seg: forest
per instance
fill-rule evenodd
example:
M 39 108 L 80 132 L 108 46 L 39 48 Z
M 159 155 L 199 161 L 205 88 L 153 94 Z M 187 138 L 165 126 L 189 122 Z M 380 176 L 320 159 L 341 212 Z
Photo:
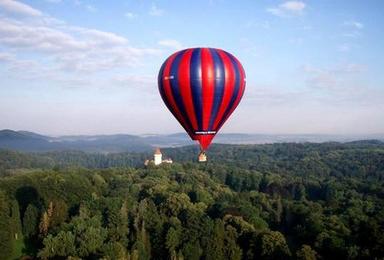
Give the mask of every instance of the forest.
M 371 140 L 346 143 L 289 143 L 257 145 L 225 145 L 215 144 L 208 150 L 208 163 L 196 163 L 197 148 L 193 146 L 162 149 L 163 155 L 174 160 L 174 164 L 152 165 L 144 166 L 143 161 L 152 157 L 151 153 L 130 153 L 96 154 L 73 151 L 41 153 L 23 153 L 7 150 L 0 150 L 0 259 L 201 259 L 384 259 L 384 142 Z

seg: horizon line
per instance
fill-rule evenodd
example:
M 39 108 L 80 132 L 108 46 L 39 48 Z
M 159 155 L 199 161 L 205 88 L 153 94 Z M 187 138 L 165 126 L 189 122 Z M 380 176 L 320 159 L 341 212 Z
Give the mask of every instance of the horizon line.
M 161 133 L 130 133 L 126 132 L 106 133 L 99 133 L 87 134 L 83 133 L 67 134 L 54 134 L 38 132 L 33 130 L 26 130 L 24 129 L 20 130 L 16 130 L 8 128 L 4 128 L 0 130 L 0 131 L 27 132 L 52 137 L 78 136 L 106 136 L 121 135 L 144 136 L 148 136 L 152 135 L 157 136 L 163 136 L 179 134 L 183 134 L 188 135 L 188 134 L 183 132 Z M 383 136 L 384 138 L 384 133 L 304 133 L 306 132 L 300 133 L 276 133 L 254 132 L 220 132 L 217 134 L 226 134 L 249 135 L 267 135 L 274 136 L 278 135 L 293 136 L 302 136 L 306 135 L 315 136 L 342 136 L 349 137 L 358 136 L 362 137 L 365 136 Z

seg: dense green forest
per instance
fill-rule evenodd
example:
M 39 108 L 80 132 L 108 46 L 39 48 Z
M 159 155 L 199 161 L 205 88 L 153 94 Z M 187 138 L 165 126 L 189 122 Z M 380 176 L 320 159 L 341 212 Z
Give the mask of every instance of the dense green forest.
M 213 145 L 208 152 L 209 163 L 196 163 L 197 147 L 188 147 L 163 149 L 164 155 L 173 159 L 175 164 L 144 167 L 143 161 L 152 155 L 143 153 L 93 154 L 78 152 L 22 153 L 4 150 L 0 152 L 0 259 L 38 258 L 45 259 L 384 259 L 384 143 L 376 141 L 362 141 L 347 143 L 299 144 L 295 143 L 260 145 Z

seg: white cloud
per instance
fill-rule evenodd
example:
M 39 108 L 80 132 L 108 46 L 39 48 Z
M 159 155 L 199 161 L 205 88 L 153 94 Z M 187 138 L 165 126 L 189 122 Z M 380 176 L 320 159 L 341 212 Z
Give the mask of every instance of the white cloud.
M 348 64 L 344 64 L 336 66 L 333 70 L 333 72 L 338 73 L 361 73 L 365 71 L 366 71 L 366 66 L 365 66 L 361 64 L 351 63 L 346 63 Z
M 14 59 L 16 60 L 12 60 L 12 61 L 9 68 L 12 71 L 18 72 L 25 71 L 23 72 L 27 71 L 32 72 L 30 71 L 36 72 L 36 70 L 41 69 L 40 66 L 40 65 L 37 61 L 31 60 L 20 60 Z
M 9 53 L 4 53 L 0 52 L 0 63 L 3 62 L 8 62 L 13 60 L 14 59 L 14 55 L 13 55 Z
M 50 27 L 38 26 L 8 19 L 0 19 L 0 43 L 14 49 L 26 49 L 38 51 L 62 51 L 85 50 L 88 45 L 84 42 L 76 40 L 72 35 Z
M 293 105 L 298 102 L 298 100 L 304 97 L 308 97 L 306 92 L 302 90 L 290 90 L 286 88 L 279 86 L 268 84 L 262 85 L 256 84 L 251 86 L 247 86 L 246 95 L 246 100 L 244 100 L 245 105 L 253 106 L 255 103 L 259 106 L 266 107 L 270 107 L 279 104 L 288 104 Z
M 334 94 L 336 92 L 342 93 L 346 91 L 350 91 L 351 87 L 356 85 L 356 79 L 366 70 L 365 66 L 361 64 L 351 63 L 345 63 L 326 68 L 315 67 L 308 65 L 303 66 L 302 69 L 306 74 L 307 78 L 307 83 L 309 87 L 318 90 L 325 91 L 329 91 Z
M 351 49 L 352 48 L 350 44 L 346 43 L 342 44 L 341 44 L 337 47 L 338 51 L 343 52 L 349 52 Z
M 36 9 L 35 9 L 28 5 L 17 1 L 11 0 L 0 0 L 0 7 L 4 10 L 8 12 L 13 13 L 24 15 L 33 16 L 41 16 L 42 14 L 43 13 Z
M 298 46 L 303 44 L 304 40 L 302 37 L 293 37 L 289 39 L 289 43 L 293 44 L 294 45 L 298 45 Z
M 157 7 L 155 3 L 152 3 L 149 13 L 149 15 L 154 16 L 162 16 L 164 14 L 164 10 Z
M 303 2 L 299 1 L 288 1 L 281 5 L 280 7 L 287 10 L 295 12 L 299 12 L 303 11 L 306 5 Z
M 362 34 L 358 31 L 353 31 L 351 32 L 346 32 L 342 34 L 342 36 L 350 38 L 357 38 L 361 37 Z
M 16 73 L 25 72 L 22 74 L 29 74 L 29 77 L 40 77 L 48 72 L 42 69 L 44 67 L 49 67 L 49 73 L 56 74 L 49 79 L 62 78 L 66 78 L 62 74 L 74 73 L 78 76 L 83 73 L 101 72 L 105 73 L 114 71 L 117 68 L 122 69 L 126 67 L 141 66 L 146 63 L 149 59 L 162 53 L 160 49 L 148 48 L 138 48 L 130 45 L 128 39 L 121 35 L 109 32 L 88 28 L 72 26 L 42 13 L 36 10 L 40 15 L 26 18 L 22 17 L 12 18 L 0 17 L 0 48 L 5 50 L 8 54 L 0 53 L 0 61 L 5 62 L 12 60 L 8 65 L 8 68 Z M 33 54 L 34 58 L 33 63 L 19 58 L 22 56 L 28 56 Z M 72 81 L 76 81 L 75 77 Z
M 266 11 L 276 16 L 284 17 L 285 15 L 283 14 L 285 13 L 280 10 L 281 9 L 275 8 L 269 8 L 267 9 L 266 10 Z
M 9 48 L 27 51 L 49 53 L 60 56 L 71 53 L 85 54 L 89 52 L 97 52 L 101 54 L 107 53 L 121 56 L 122 50 L 134 56 L 139 56 L 147 54 L 156 54 L 157 50 L 151 49 L 135 48 L 128 45 L 128 40 L 124 37 L 110 32 L 106 32 L 98 30 L 79 27 L 65 26 L 61 25 L 57 27 L 53 25 L 45 26 L 38 24 L 25 23 L 21 21 L 0 18 L 0 44 Z M 108 46 L 108 48 L 103 47 Z
M 335 74 L 336 73 L 360 73 L 365 71 L 366 67 L 365 66 L 361 64 L 351 63 L 347 63 L 343 64 L 339 64 L 335 66 L 328 68 L 319 68 L 309 65 L 304 65 L 302 68 L 304 72 L 314 74 L 327 73 L 331 73 Z
M 265 45 L 257 43 L 249 38 L 243 37 L 239 39 L 240 47 L 240 48 L 244 53 L 250 57 L 252 56 L 259 59 L 263 59 L 263 55 L 267 52 L 266 49 Z
M 312 26 L 308 25 L 305 25 L 300 28 L 301 29 L 305 31 L 309 31 L 313 29 Z
M 158 43 L 159 45 L 169 48 L 177 50 L 179 50 L 183 48 L 182 44 L 178 41 L 173 39 L 163 39 L 165 40 L 160 40 Z
M 87 11 L 92 12 L 97 12 L 97 8 L 96 8 L 92 5 L 86 5 L 85 7 Z
M 307 81 L 311 87 L 315 88 L 318 90 L 320 89 L 325 90 L 323 89 L 329 90 L 337 88 L 340 84 L 340 80 L 332 74 L 328 72 L 320 72 L 322 73 L 315 74 Z
M 245 25 L 246 28 L 254 28 L 259 29 L 257 28 L 266 29 L 270 29 L 271 27 L 270 23 L 268 22 L 270 21 L 264 21 L 258 22 L 252 21 L 248 21 Z
M 99 10 L 96 7 L 90 4 L 88 4 L 82 1 L 78 0 L 74 0 L 73 3 L 75 6 L 83 8 L 87 11 L 93 13 L 97 12 Z
M 93 41 L 94 39 L 94 43 L 105 44 L 114 44 L 118 45 L 123 44 L 127 44 L 128 40 L 127 39 L 123 37 L 110 32 L 106 32 L 98 30 L 92 29 L 83 29 L 81 30 L 84 35 L 88 35 Z
M 154 87 L 155 89 L 157 85 L 157 80 L 155 75 L 116 75 L 108 82 L 110 85 L 122 87 L 133 87 L 141 91 L 151 95 L 158 95 L 157 91 L 153 91 Z
M 342 25 L 344 27 L 345 31 L 343 34 L 342 32 L 342 36 L 350 38 L 358 38 L 362 36 L 362 31 L 364 27 L 364 25 L 360 22 L 349 20 L 351 21 L 344 21 Z M 341 49 L 346 49 L 347 49 L 346 47 Z M 348 50 L 346 51 L 349 51 L 350 48 L 349 47 Z M 342 51 L 344 50 L 340 50 Z
M 343 24 L 344 26 L 349 27 L 360 30 L 364 28 L 364 25 L 362 23 L 355 21 L 345 21 Z
M 45 0 L 46 2 L 53 3 L 59 3 L 63 1 L 61 0 Z
M 299 1 L 287 1 L 275 7 L 268 8 L 267 11 L 268 12 L 276 16 L 283 17 L 288 17 L 301 15 L 306 7 L 306 3 Z
M 126 17 L 132 19 L 136 17 L 137 17 L 137 15 L 131 12 L 127 12 L 123 15 Z

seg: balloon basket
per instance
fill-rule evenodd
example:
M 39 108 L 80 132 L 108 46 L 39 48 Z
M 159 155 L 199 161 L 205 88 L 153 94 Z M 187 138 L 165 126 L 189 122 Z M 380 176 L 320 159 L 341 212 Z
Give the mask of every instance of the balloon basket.
M 198 157 L 198 162 L 206 162 L 207 161 L 207 157 L 204 151 L 201 151 Z

